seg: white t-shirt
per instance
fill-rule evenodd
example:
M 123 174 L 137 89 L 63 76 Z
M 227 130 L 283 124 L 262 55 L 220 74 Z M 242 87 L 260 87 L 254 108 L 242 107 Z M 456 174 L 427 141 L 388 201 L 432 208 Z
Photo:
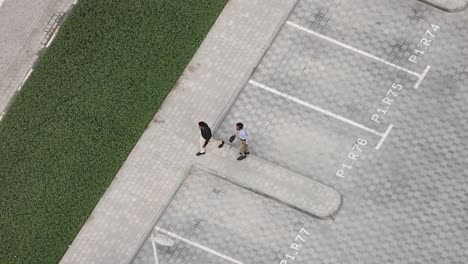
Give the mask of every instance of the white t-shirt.
M 241 129 L 238 133 L 238 137 L 242 140 L 245 140 L 246 141 L 246 145 L 247 144 L 251 143 L 249 141 L 248 134 L 245 128 Z

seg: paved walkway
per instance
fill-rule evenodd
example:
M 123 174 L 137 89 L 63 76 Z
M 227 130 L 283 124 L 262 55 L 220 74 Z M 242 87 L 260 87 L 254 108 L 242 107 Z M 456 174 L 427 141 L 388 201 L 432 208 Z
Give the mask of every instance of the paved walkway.
M 45 47 L 55 31 L 60 20 L 71 7 L 74 0 L 0 0 L 0 97 L 0 115 L 6 110 L 12 99 L 32 68 L 40 53 Z
M 153 227 L 163 208 L 167 206 L 176 190 L 182 182 L 195 157 L 199 135 L 197 122 L 203 120 L 214 127 L 218 126 L 231 105 L 246 82 L 276 34 L 285 21 L 296 2 L 295 0 L 230 0 L 178 82 L 118 173 L 107 191 L 102 198 L 63 258 L 60 263 L 124 263 L 132 260 L 139 247 Z
M 210 143 L 207 148 L 207 154 L 201 158 L 196 160 L 195 166 L 202 170 L 212 173 L 228 181 L 251 190 L 256 193 L 270 197 L 277 200 L 310 216 L 321 219 L 331 218 L 337 213 L 340 208 L 342 200 L 341 196 L 336 190 L 279 166 L 257 157 L 253 153 L 246 159 L 241 162 L 237 160 L 239 148 L 226 146 L 220 149 L 217 146 L 219 142 L 212 140 L 214 144 Z

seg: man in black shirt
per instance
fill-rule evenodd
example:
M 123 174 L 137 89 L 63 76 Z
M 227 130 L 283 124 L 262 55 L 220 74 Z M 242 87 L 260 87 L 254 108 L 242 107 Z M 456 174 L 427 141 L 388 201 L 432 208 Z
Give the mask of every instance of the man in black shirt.
M 209 142 L 212 136 L 211 131 L 211 130 L 207 124 L 204 122 L 202 121 L 198 123 L 201 132 L 200 143 L 200 152 L 196 153 L 197 157 L 198 156 L 205 154 L 205 148 Z

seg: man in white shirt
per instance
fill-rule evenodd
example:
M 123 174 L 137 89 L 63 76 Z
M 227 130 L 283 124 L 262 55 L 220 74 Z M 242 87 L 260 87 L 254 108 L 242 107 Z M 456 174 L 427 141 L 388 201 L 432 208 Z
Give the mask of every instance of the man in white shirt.
M 241 160 L 245 159 L 247 154 L 249 154 L 249 146 L 250 140 L 249 142 L 248 134 L 242 123 L 237 123 L 236 126 L 237 133 L 237 137 L 239 137 L 240 141 L 240 157 L 237 158 L 237 160 Z M 232 135 L 235 136 L 236 136 L 236 134 Z

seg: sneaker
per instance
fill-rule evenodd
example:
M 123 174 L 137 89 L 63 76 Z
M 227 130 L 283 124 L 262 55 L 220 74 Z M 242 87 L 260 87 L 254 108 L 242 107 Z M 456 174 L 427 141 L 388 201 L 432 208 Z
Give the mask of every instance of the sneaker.
M 200 156 L 206 154 L 204 153 L 199 152 L 195 154 L 197 155 L 195 156 Z
M 245 152 L 246 155 L 250 154 L 250 152 Z M 239 152 L 240 155 L 243 155 L 241 154 L 243 153 Z
M 222 141 L 221 144 L 218 145 L 218 148 L 222 148 L 224 144 L 224 141 Z
M 238 160 L 242 160 L 246 158 L 246 156 L 241 156 L 236 159 Z

